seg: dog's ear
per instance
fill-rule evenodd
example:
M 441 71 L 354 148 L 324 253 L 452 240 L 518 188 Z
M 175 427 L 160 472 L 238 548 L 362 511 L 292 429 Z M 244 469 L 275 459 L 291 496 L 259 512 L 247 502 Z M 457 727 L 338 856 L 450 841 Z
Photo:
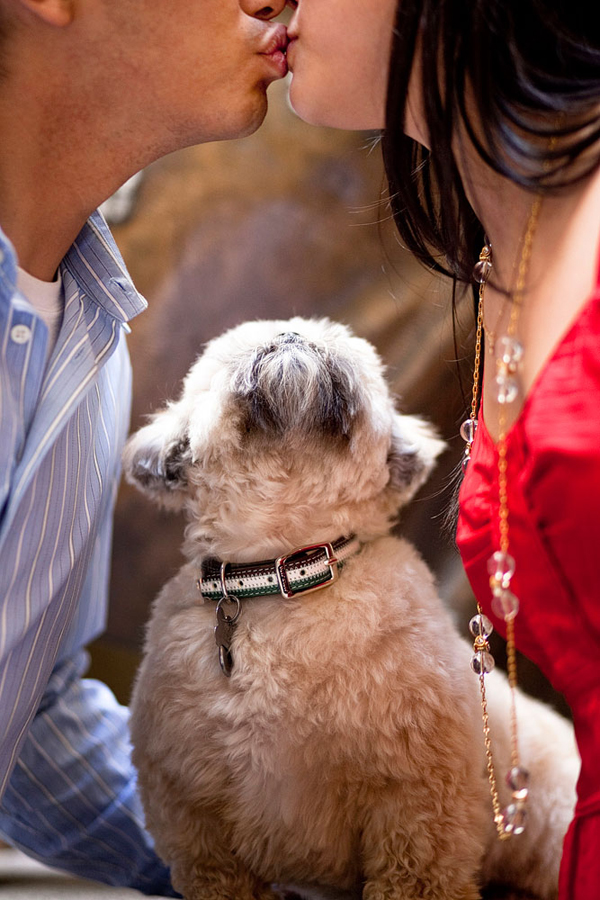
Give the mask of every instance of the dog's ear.
M 131 437 L 126 444 L 123 455 L 124 472 L 128 481 L 160 503 L 170 508 L 178 508 L 181 504 L 187 488 L 187 472 L 191 457 L 189 440 L 172 408 L 157 414 L 149 425 L 142 428 Z
M 395 414 L 393 423 L 390 447 L 387 460 L 390 477 L 390 486 L 401 494 L 403 503 L 408 501 L 425 481 L 432 469 L 438 456 L 442 453 L 446 446 L 444 442 L 438 438 L 432 426 L 417 417 Z

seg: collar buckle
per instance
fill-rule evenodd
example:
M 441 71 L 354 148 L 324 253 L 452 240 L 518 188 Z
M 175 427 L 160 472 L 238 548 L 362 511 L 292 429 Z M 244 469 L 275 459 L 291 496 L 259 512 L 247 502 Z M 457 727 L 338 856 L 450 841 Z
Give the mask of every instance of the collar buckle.
M 275 571 L 281 595 L 286 599 L 320 590 L 330 585 L 339 578 L 339 562 L 335 555 L 332 543 L 321 543 L 300 547 L 285 555 L 278 557 L 275 561 Z M 325 579 L 317 584 L 306 588 L 298 587 L 292 587 L 289 580 L 286 566 L 289 562 L 302 555 L 307 555 L 316 551 L 323 551 L 326 556 L 326 564 L 329 571 L 325 575 Z

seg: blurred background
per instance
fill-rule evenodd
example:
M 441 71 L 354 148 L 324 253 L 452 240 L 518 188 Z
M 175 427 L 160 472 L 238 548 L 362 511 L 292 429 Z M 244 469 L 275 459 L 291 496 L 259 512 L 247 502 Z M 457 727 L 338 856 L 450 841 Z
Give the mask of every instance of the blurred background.
M 469 353 L 463 363 L 466 398 L 462 396 L 458 378 L 452 324 L 449 285 L 417 265 L 398 244 L 385 202 L 384 177 L 376 135 L 315 128 L 300 121 L 288 107 L 284 82 L 269 88 L 270 107 L 266 122 L 256 134 L 243 140 L 205 145 L 178 152 L 152 165 L 104 207 L 135 285 L 150 303 L 147 311 L 134 320 L 130 343 L 134 377 L 132 431 L 142 425 L 146 416 L 178 393 L 180 382 L 205 342 L 246 319 L 325 315 L 345 323 L 374 344 L 384 360 L 401 411 L 420 414 L 435 424 L 449 446 L 435 473 L 407 511 L 399 529 L 415 543 L 436 574 L 442 596 L 456 613 L 457 624 L 464 633 L 475 606 L 449 531 L 444 528 L 445 513 L 452 500 L 452 480 L 464 447 L 457 433 L 469 407 Z M 110 614 L 106 633 L 92 647 L 92 675 L 107 681 L 122 702 L 127 702 L 139 657 L 149 605 L 161 587 L 180 567 L 183 518 L 159 511 L 132 488 L 122 484 L 116 513 Z M 564 707 L 537 671 L 525 660 L 520 660 L 520 682 L 531 692 Z M 459 311 L 462 321 L 458 357 L 470 346 L 471 300 L 466 295 Z M 502 663 L 502 644 L 495 646 L 495 656 Z

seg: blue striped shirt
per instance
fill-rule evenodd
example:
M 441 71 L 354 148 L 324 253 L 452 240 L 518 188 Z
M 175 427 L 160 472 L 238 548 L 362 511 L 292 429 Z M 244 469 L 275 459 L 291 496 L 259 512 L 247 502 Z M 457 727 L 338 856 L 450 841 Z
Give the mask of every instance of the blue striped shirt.
M 144 827 L 130 756 L 126 711 L 103 684 L 82 678 L 86 667 L 85 645 L 103 630 L 106 620 L 112 517 L 120 469 L 120 454 L 129 424 L 131 377 L 125 338 L 129 320 L 146 306 L 135 290 L 103 218 L 97 212 L 88 222 L 61 264 L 65 312 L 55 348 L 46 362 L 47 326 L 16 287 L 16 259 L 11 245 L 0 231 L 0 798 L 0 834 L 30 854 L 49 863 L 107 883 L 132 886 L 149 893 L 172 895 L 166 870 L 155 855 Z

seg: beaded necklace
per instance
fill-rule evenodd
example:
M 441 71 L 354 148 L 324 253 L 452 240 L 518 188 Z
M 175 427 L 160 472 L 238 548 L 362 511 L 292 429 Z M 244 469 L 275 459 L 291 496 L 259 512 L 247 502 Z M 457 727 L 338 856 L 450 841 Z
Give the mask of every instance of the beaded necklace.
M 500 337 L 494 347 L 497 369 L 494 383 L 499 407 L 499 434 L 497 446 L 499 520 L 498 524 L 499 538 L 498 548 L 488 560 L 489 583 L 492 596 L 491 606 L 495 615 L 505 621 L 508 678 L 511 691 L 510 725 L 511 729 L 511 766 L 505 778 L 512 793 L 512 802 L 501 810 L 492 746 L 485 682 L 485 676 L 494 669 L 495 662 L 490 650 L 489 639 L 494 627 L 477 602 L 477 613 L 470 621 L 469 628 L 474 640 L 471 667 L 479 679 L 486 763 L 495 823 L 499 839 L 504 840 L 525 831 L 529 776 L 520 759 L 515 698 L 517 685 L 517 673 L 514 624 L 519 608 L 519 600 L 509 588 L 515 571 L 515 561 L 509 552 L 509 514 L 507 484 L 507 408 L 519 395 L 519 368 L 523 355 L 523 346 L 516 337 L 517 327 L 531 255 L 532 246 L 542 203 L 542 196 L 537 194 L 532 205 L 524 235 L 509 323 L 506 334 Z M 492 269 L 492 246 L 486 241 L 472 275 L 479 286 L 476 328 L 474 369 L 470 416 L 461 426 L 461 435 L 466 443 L 462 465 L 467 468 L 476 431 L 484 328 L 484 302 L 485 288 Z

